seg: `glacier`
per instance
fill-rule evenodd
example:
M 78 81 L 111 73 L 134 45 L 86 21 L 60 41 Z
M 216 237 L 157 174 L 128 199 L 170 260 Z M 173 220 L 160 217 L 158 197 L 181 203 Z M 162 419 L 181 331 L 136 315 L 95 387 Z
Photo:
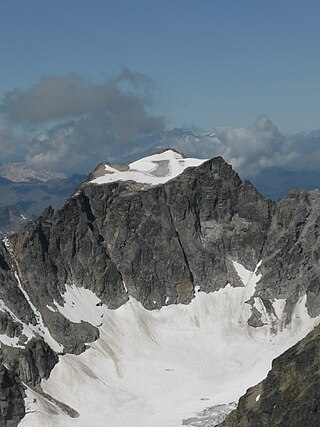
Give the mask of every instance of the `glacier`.
M 101 338 L 88 345 L 88 349 L 80 355 L 66 354 L 60 356 L 48 379 L 41 382 L 42 390 L 54 399 L 49 399 L 38 390 L 27 388 L 26 415 L 20 423 L 19 427 L 52 426 L 76 426 L 141 427 L 214 426 L 221 418 L 214 409 L 219 407 L 231 409 L 248 387 L 262 380 L 270 369 L 272 360 L 307 334 L 319 322 L 319 318 L 310 318 L 305 307 L 305 296 L 300 298 L 293 311 L 291 323 L 283 327 L 283 305 L 275 301 L 275 314 L 263 313 L 265 326 L 258 328 L 249 327 L 247 321 L 251 314 L 250 305 L 246 303 L 254 293 L 256 285 L 260 278 L 256 268 L 253 272 L 246 269 L 239 262 L 233 261 L 233 265 L 244 286 L 238 287 L 228 286 L 207 294 L 197 287 L 194 298 L 189 305 L 179 304 L 168 305 L 156 310 L 147 310 L 130 295 L 128 303 L 113 311 L 100 302 L 99 298 L 88 289 L 67 285 L 63 305 L 54 302 L 50 309 L 57 310 L 73 322 L 84 320 L 99 328 Z M 69 412 L 56 402 L 59 401 L 71 408 Z

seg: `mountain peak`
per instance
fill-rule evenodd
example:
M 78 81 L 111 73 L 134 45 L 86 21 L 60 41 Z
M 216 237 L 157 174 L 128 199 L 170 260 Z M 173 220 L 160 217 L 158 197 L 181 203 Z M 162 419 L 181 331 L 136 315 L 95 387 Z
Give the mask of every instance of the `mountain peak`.
M 153 185 L 162 184 L 179 175 L 188 167 L 195 167 L 200 165 L 207 160 L 205 159 L 187 158 L 181 153 L 173 149 L 165 149 L 165 150 L 149 156 L 140 159 L 127 165 L 121 165 L 105 164 L 103 168 L 101 164 L 97 169 L 93 179 L 89 182 L 96 184 L 105 184 L 117 181 L 134 181 L 138 183 Z
M 166 153 L 170 154 L 168 153 L 170 152 L 175 153 L 182 157 L 183 159 L 187 157 L 184 154 L 173 148 L 165 148 L 161 150 L 154 153 L 154 155 Z

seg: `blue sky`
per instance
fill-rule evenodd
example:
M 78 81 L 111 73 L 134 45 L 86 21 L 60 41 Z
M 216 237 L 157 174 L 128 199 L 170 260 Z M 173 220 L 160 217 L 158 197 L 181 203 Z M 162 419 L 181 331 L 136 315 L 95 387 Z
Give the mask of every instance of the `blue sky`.
M 220 139 L 213 149 L 208 141 L 188 150 L 199 157 L 221 154 L 218 147 L 223 147 L 222 153 L 229 153 L 227 160 L 237 165 L 257 164 L 269 166 L 283 164 L 296 168 L 303 151 L 309 152 L 303 164 L 314 169 L 320 168 L 320 136 L 308 135 L 311 131 L 319 129 L 320 93 L 320 28 L 319 24 L 320 4 L 319 0 L 260 0 L 113 0 L 12 0 L 2 2 L 0 12 L 1 63 L 0 74 L 0 162 L 20 160 L 39 168 L 66 168 L 71 154 L 74 170 L 88 170 L 104 157 L 120 160 L 134 152 L 143 151 L 144 136 L 177 127 L 184 127 L 200 132 L 215 130 Z M 296 137 L 301 131 L 307 135 Z M 309 149 L 304 149 L 307 140 Z
M 115 75 L 124 66 L 151 77 L 154 83 L 154 110 L 164 115 L 169 126 L 193 125 L 209 130 L 217 125 L 248 126 L 260 113 L 267 113 L 282 130 L 292 132 L 319 128 L 320 94 L 320 28 L 319 24 L 320 2 L 313 0 L 306 1 L 210 0 L 133 1 L 37 0 L 13 0 L 1 3 L 0 33 L 1 43 L 0 95 L 16 86 L 26 88 L 37 82 L 42 75 L 62 75 L 74 71 L 91 80 L 97 81 L 105 75 Z

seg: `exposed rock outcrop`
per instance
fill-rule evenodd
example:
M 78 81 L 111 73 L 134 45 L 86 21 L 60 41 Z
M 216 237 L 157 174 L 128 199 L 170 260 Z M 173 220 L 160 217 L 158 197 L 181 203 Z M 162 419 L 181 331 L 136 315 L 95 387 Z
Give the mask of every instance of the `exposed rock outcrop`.
M 249 389 L 239 402 L 238 408 L 232 412 L 220 426 L 225 427 L 268 427 L 272 426 L 283 427 L 318 427 L 320 420 L 320 377 L 319 373 L 320 365 L 320 325 L 304 339 L 273 361 L 272 368 L 266 379 L 259 384 Z
M 211 291 L 230 283 L 235 286 L 239 285 L 238 278 L 230 264 L 230 259 L 241 259 L 248 268 L 253 268 L 258 262 L 271 220 L 272 202 L 265 199 L 247 182 L 242 183 L 237 174 L 220 158 L 216 158 L 195 169 L 188 169 L 177 178 L 161 186 L 145 186 L 131 182 L 117 182 L 106 185 L 86 184 L 58 213 L 49 208 L 39 220 L 29 225 L 24 232 L 11 238 L 14 254 L 26 286 L 36 304 L 50 303 L 54 299 L 60 302 L 65 283 L 73 283 L 91 289 L 111 308 L 115 308 L 127 301 L 127 294 L 123 285 L 124 281 L 129 293 L 149 308 L 155 308 L 165 304 L 166 296 L 173 303 L 188 303 L 193 297 L 194 285 L 200 285 L 202 290 Z M 41 301 L 37 301 L 37 295 L 41 295 Z
M 230 284 L 234 287 L 243 286 L 232 262 L 237 260 L 251 272 L 262 261 L 258 271 L 262 276 L 253 296 L 246 302 L 252 306 L 252 315 L 247 321 L 252 328 L 265 325 L 265 312 L 278 321 L 273 306 L 275 299 L 285 299 L 286 320 L 281 328 L 290 320 L 291 314 L 299 298 L 306 294 L 309 314 L 314 317 L 320 313 L 319 258 L 320 191 L 303 192 L 293 191 L 283 200 L 276 202 L 266 199 L 247 181 L 242 182 L 237 174 L 220 156 L 193 168 L 188 168 L 179 176 L 161 185 L 152 185 L 130 181 L 119 181 L 98 185 L 87 180 L 60 210 L 46 209 L 40 218 L 30 223 L 23 232 L 6 239 L 5 244 L 0 243 L 0 298 L 3 302 L 0 313 L 0 332 L 12 339 L 19 338 L 19 346 L 3 345 L 2 352 L 5 381 L 18 397 L 22 381 L 33 386 L 48 376 L 57 359 L 56 353 L 45 340 L 44 328 L 48 328 L 52 338 L 64 347 L 62 351 L 78 354 L 86 350 L 86 345 L 99 337 L 99 328 L 83 321 L 76 323 L 69 320 L 59 312 L 56 305 L 63 306 L 66 284 L 90 289 L 112 310 L 127 302 L 129 294 L 149 309 L 156 309 L 168 304 L 189 303 L 194 298 L 195 288 L 209 293 Z M 25 325 L 41 325 L 42 331 L 33 329 L 33 338 L 22 336 Z M 0 392 L 0 399 L 8 400 L 6 392 Z M 262 302 L 263 309 L 256 307 L 256 299 Z M 125 167 L 116 166 L 118 171 L 126 171 Z M 100 165 L 99 174 L 104 172 Z
M 0 365 L 0 424 L 3 426 L 12 427 L 16 427 L 25 414 L 24 401 L 24 391 L 21 382 L 15 377 L 15 373 L 5 367 L 2 362 Z

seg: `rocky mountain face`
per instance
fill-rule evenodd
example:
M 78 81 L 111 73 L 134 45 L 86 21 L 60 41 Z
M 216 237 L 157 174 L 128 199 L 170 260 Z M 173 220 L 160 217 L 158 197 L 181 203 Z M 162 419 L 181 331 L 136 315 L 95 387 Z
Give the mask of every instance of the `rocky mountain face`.
M 229 165 L 219 157 L 197 168 L 188 170 L 181 176 L 161 186 L 150 186 L 146 189 L 144 185 L 131 182 L 117 182 L 106 185 L 93 185 L 86 182 L 77 194 L 70 199 L 62 209 L 55 213 L 50 207 L 39 219 L 28 226 L 25 231 L 10 238 L 15 259 L 31 300 L 36 302 L 35 306 L 50 304 L 53 298 L 60 302 L 65 283 L 76 283 L 95 292 L 110 308 L 117 308 L 128 300 L 123 281 L 131 295 L 149 309 L 160 308 L 168 296 L 170 303 L 190 303 L 197 285 L 207 292 L 216 290 L 228 283 L 238 287 L 240 283 L 231 264 L 231 259 L 241 259 L 248 268 L 253 269 L 259 260 L 271 223 L 271 214 L 274 209 L 273 203 L 265 199 L 247 182 L 243 183 Z
M 319 326 L 306 337 L 279 357 L 273 361 L 271 370 L 266 379 L 257 385 L 249 389 L 245 395 L 241 397 L 237 409 L 230 414 L 220 427 L 255 427 L 259 426 L 300 427 L 318 427 L 320 417 L 320 377 L 319 373 L 320 361 L 320 328 Z
M 0 338 L 1 342 L 0 405 L 2 425 L 16 425 L 24 415 L 24 395 L 26 387 L 47 398 L 41 386 L 41 379 L 48 378 L 60 355 L 68 353 L 78 355 L 102 335 L 98 325 L 82 320 L 76 323 L 54 307 L 64 305 L 66 288 L 74 285 L 91 291 L 111 309 L 117 309 L 133 298 L 148 310 L 157 310 L 165 306 L 191 303 L 198 288 L 205 293 L 215 292 L 229 285 L 235 289 L 244 286 L 234 265 L 235 260 L 251 271 L 257 270 L 261 277 L 252 295 L 243 303 L 252 310 L 247 322 L 252 331 L 269 325 L 273 334 L 284 329 L 290 322 L 295 307 L 304 298 L 309 316 L 314 318 L 320 314 L 319 276 L 320 272 L 319 260 L 320 190 L 306 192 L 292 191 L 287 198 L 276 202 L 266 199 L 247 181 L 242 181 L 234 170 L 220 156 L 193 168 L 188 168 L 174 178 L 159 185 L 128 180 L 97 184 L 92 177 L 82 185 L 60 210 L 46 209 L 40 218 L 28 224 L 24 231 L 6 238 L 0 245 Z M 163 160 L 155 160 L 159 173 L 165 174 L 167 165 Z M 243 414 L 244 400 L 238 406 Z

